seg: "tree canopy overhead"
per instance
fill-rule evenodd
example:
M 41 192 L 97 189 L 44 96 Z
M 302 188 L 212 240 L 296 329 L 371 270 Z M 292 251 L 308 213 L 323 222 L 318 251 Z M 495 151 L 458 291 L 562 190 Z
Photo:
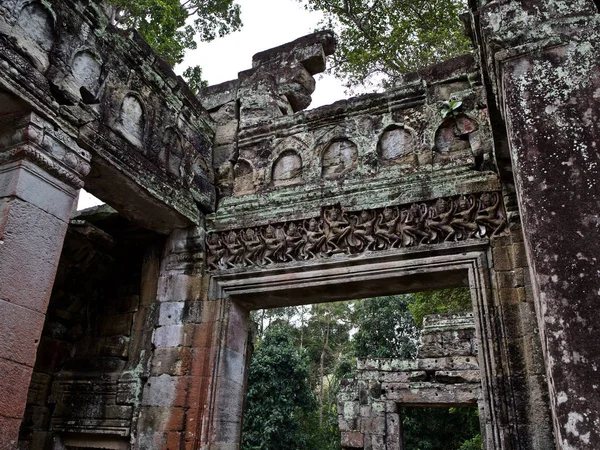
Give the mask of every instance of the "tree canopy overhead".
M 330 71 L 350 87 L 368 84 L 388 87 L 398 81 L 401 75 L 470 51 L 471 46 L 458 16 L 467 9 L 466 0 L 300 0 L 309 10 L 320 11 L 325 15 L 319 27 L 332 30 L 338 35 L 338 47 L 333 57 L 333 64 Z
M 180 63 L 188 49 L 195 49 L 197 45 L 196 39 L 203 41 L 209 41 L 240 29 L 242 25 L 239 5 L 232 0 L 103 0 L 106 4 L 113 24 L 127 28 L 134 28 L 163 59 L 172 65 Z
M 333 30 L 338 36 L 338 47 L 329 70 L 348 87 L 371 85 L 388 87 L 399 81 L 401 75 L 472 50 L 458 16 L 467 9 L 466 0 L 297 0 L 309 10 L 321 12 L 325 16 L 318 27 Z M 113 24 L 127 28 L 135 28 L 157 53 L 166 61 L 173 65 L 181 62 L 186 51 L 197 47 L 197 41 L 208 41 L 240 29 L 242 25 L 240 6 L 232 0 L 99 0 L 108 6 Z M 200 70 L 197 66 L 189 69 L 185 75 L 196 88 L 202 86 Z

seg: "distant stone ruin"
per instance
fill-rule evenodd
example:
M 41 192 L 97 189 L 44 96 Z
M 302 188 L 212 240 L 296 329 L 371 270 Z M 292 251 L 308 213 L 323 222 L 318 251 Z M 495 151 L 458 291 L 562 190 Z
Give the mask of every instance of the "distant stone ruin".
M 481 391 L 480 371 L 477 355 L 477 341 L 473 314 L 431 315 L 424 318 L 417 358 L 413 360 L 391 359 L 367 359 L 358 361 L 355 379 L 342 381 L 337 399 L 342 449 L 404 449 L 399 405 L 422 407 L 432 406 L 437 407 L 477 406 L 481 402 L 481 411 L 485 413 Z M 481 417 L 481 423 L 488 423 L 492 418 Z
M 0 4 L 0 450 L 156 449 L 239 450 L 248 359 L 249 312 L 254 309 L 361 298 L 455 287 L 470 287 L 477 352 L 459 369 L 437 363 L 421 382 L 446 386 L 463 379 L 466 391 L 455 390 L 455 401 L 477 403 L 486 450 L 599 449 L 600 445 L 599 333 L 600 253 L 599 223 L 600 16 L 593 0 L 472 0 L 464 21 L 476 51 L 404 76 L 403 82 L 384 93 L 364 95 L 308 111 L 316 75 L 325 69 L 327 56 L 336 50 L 332 33 L 316 33 L 255 55 L 251 66 L 234 80 L 206 88 L 196 96 L 134 31 L 115 29 L 93 1 L 4 0 Z M 342 431 L 359 448 L 398 450 L 399 436 L 391 404 L 385 435 L 358 426 L 373 410 Z M 82 186 L 108 205 L 74 214 L 76 200 Z M 411 403 L 400 385 L 363 402 Z M 384 366 L 373 363 L 374 371 L 362 371 L 363 383 L 391 382 Z M 445 118 L 444 105 L 451 99 L 463 101 L 461 108 Z M 446 350 L 429 344 L 422 348 L 422 362 L 433 352 Z M 423 362 L 401 376 L 419 378 Z M 426 401 L 428 389 L 419 389 L 418 401 Z

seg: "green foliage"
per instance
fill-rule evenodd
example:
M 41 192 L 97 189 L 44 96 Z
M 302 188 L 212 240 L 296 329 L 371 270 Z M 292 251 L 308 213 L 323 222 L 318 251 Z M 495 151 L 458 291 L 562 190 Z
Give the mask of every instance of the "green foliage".
M 483 445 L 482 438 L 481 434 L 476 434 L 473 438 L 466 441 L 460 446 L 459 450 L 481 450 L 483 449 Z
M 223 36 L 234 31 L 239 30 L 242 24 L 240 16 L 240 7 L 231 0 L 106 0 L 111 7 L 113 23 L 123 27 L 136 29 L 154 50 L 166 61 L 172 65 L 181 62 L 186 50 L 196 48 L 196 39 L 203 41 L 210 41 L 219 36 Z
M 306 415 L 315 409 L 315 399 L 308 382 L 308 370 L 291 342 L 288 326 L 271 326 L 266 332 L 252 359 L 249 371 L 248 384 L 243 429 L 242 450 L 296 450 L 300 448 L 307 448 L 308 437 L 301 427 Z
M 204 80 L 202 78 L 202 71 L 201 67 L 196 65 L 189 67 L 184 71 L 183 76 L 186 80 L 191 90 L 196 94 L 203 88 L 209 84 Z
M 443 106 L 441 112 L 443 118 L 445 118 L 449 116 L 453 116 L 460 108 L 462 105 L 462 101 L 451 99 L 451 100 L 443 102 Z
M 442 290 L 429 292 L 423 292 L 414 294 L 414 301 L 407 306 L 413 317 L 416 324 L 420 327 L 422 324 L 424 316 L 432 314 L 451 313 L 467 312 L 472 310 L 472 303 L 469 288 L 451 288 Z
M 478 412 L 476 408 L 462 407 L 464 408 L 403 408 L 401 412 L 405 448 L 416 450 L 480 450 L 482 447 L 463 447 L 478 439 L 481 443 Z
M 396 358 L 411 359 L 416 356 L 418 337 L 418 329 L 414 321 L 409 308 L 413 298 L 409 295 L 397 295 L 363 300 L 356 303 L 354 315 L 358 330 L 354 336 L 354 347 L 356 356 L 360 358 L 370 357 L 375 358 Z
M 338 48 L 333 58 L 332 72 L 349 87 L 373 83 L 388 87 L 398 81 L 401 75 L 464 53 L 471 51 L 471 44 L 463 32 L 464 28 L 459 19 L 460 13 L 466 11 L 466 0 L 306 0 L 308 9 L 322 12 L 325 18 L 320 25 L 321 28 L 334 30 L 338 37 Z

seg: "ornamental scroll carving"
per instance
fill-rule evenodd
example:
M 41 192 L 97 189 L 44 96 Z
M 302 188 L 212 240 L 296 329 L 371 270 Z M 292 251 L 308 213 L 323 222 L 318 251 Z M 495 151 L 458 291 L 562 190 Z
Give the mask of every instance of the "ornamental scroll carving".
M 320 217 L 210 233 L 206 239 L 207 264 L 210 271 L 252 266 L 258 266 L 328 257 L 338 253 L 355 254 L 452 241 L 479 239 L 495 235 L 504 229 L 506 221 L 501 205 L 501 195 L 495 191 L 478 194 L 438 199 L 433 201 L 351 212 L 345 212 L 338 205 L 324 208 Z

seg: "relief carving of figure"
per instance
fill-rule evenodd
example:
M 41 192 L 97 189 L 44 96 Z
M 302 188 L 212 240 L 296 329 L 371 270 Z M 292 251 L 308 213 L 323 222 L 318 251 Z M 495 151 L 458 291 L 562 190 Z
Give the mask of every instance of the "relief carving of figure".
M 332 247 L 334 252 L 341 251 L 341 247 L 344 239 L 350 231 L 350 225 L 347 219 L 339 208 L 334 207 L 324 212 L 323 219 L 327 226 L 327 244 Z
M 298 256 L 298 252 L 300 248 L 304 243 L 304 239 L 297 226 L 294 222 L 291 222 L 288 227 L 286 232 L 285 239 L 285 249 L 284 260 L 294 260 Z
M 436 201 L 433 207 L 430 208 L 429 212 L 429 216 L 426 221 L 426 227 L 432 232 L 428 242 L 432 242 L 438 239 L 438 235 L 442 237 L 446 235 L 444 241 L 448 240 L 454 236 L 455 232 L 451 225 L 454 208 L 453 202 L 441 198 Z
M 474 215 L 477 207 L 477 203 L 474 198 L 463 196 L 457 201 L 457 206 L 452 218 L 451 225 L 455 232 L 455 238 L 468 238 L 474 236 L 477 232 L 479 228 L 477 224 L 474 221 Z
M 225 254 L 222 259 L 223 264 L 227 267 L 231 267 L 232 268 L 239 264 L 241 259 L 243 255 L 243 245 L 239 242 L 237 234 L 234 230 L 231 230 L 226 236 L 223 243 L 227 250 L 226 250 Z
M 359 216 L 354 216 L 352 236 L 355 238 L 350 241 L 350 245 L 359 249 L 364 249 L 368 250 L 373 249 L 376 242 L 374 229 L 375 215 L 371 215 L 370 211 L 362 210 Z
M 499 209 L 500 203 L 500 196 L 496 193 L 492 193 L 486 192 L 481 195 L 479 201 L 479 206 L 476 214 L 475 221 L 480 228 L 482 236 L 486 233 L 487 228 L 491 228 L 493 231 L 491 236 L 495 235 L 505 226 L 506 222 Z
M 260 254 L 264 249 L 264 243 L 260 239 L 258 233 L 256 233 L 254 229 L 249 228 L 245 231 L 240 232 L 240 236 L 245 249 L 243 256 L 243 261 L 244 265 L 254 265 L 259 258 Z
M 430 237 L 429 233 L 425 229 L 424 222 L 424 218 L 426 214 L 426 205 L 411 204 L 410 208 L 402 209 L 397 227 L 397 233 L 400 237 L 399 245 L 405 247 L 415 245 L 422 242 Z
M 375 235 L 382 244 L 377 246 L 380 248 L 388 248 L 401 238 L 395 233 L 397 223 L 400 217 L 397 206 L 393 208 L 386 207 L 380 215 L 379 215 L 375 224 Z
M 322 218 L 315 217 L 301 221 L 297 220 L 277 225 L 266 225 L 222 232 L 211 233 L 206 237 L 207 263 L 208 270 L 224 270 L 232 268 L 255 265 L 259 266 L 328 256 L 344 251 L 350 254 L 435 243 L 493 236 L 506 227 L 506 219 L 501 208 L 501 195 L 495 191 L 486 193 L 467 195 L 456 198 L 440 198 L 435 201 L 394 206 L 345 214 L 340 207 L 331 207 L 325 210 Z
M 225 252 L 225 249 L 219 237 L 218 233 L 210 233 L 206 240 L 208 249 L 207 264 L 209 270 L 214 269 L 216 270 L 219 269 L 219 264 L 222 257 Z
M 312 218 L 308 223 L 308 225 L 305 224 L 304 228 L 306 233 L 306 242 L 304 247 L 302 250 L 302 254 L 305 258 L 312 257 L 316 257 L 317 255 L 322 253 L 322 248 L 326 240 L 326 237 L 320 225 L 316 219 Z
M 262 257 L 263 262 L 274 263 L 279 258 L 283 259 L 281 254 L 283 251 L 285 243 L 285 233 L 279 228 L 276 230 L 272 225 L 268 225 L 262 237 L 265 244 L 265 250 Z

